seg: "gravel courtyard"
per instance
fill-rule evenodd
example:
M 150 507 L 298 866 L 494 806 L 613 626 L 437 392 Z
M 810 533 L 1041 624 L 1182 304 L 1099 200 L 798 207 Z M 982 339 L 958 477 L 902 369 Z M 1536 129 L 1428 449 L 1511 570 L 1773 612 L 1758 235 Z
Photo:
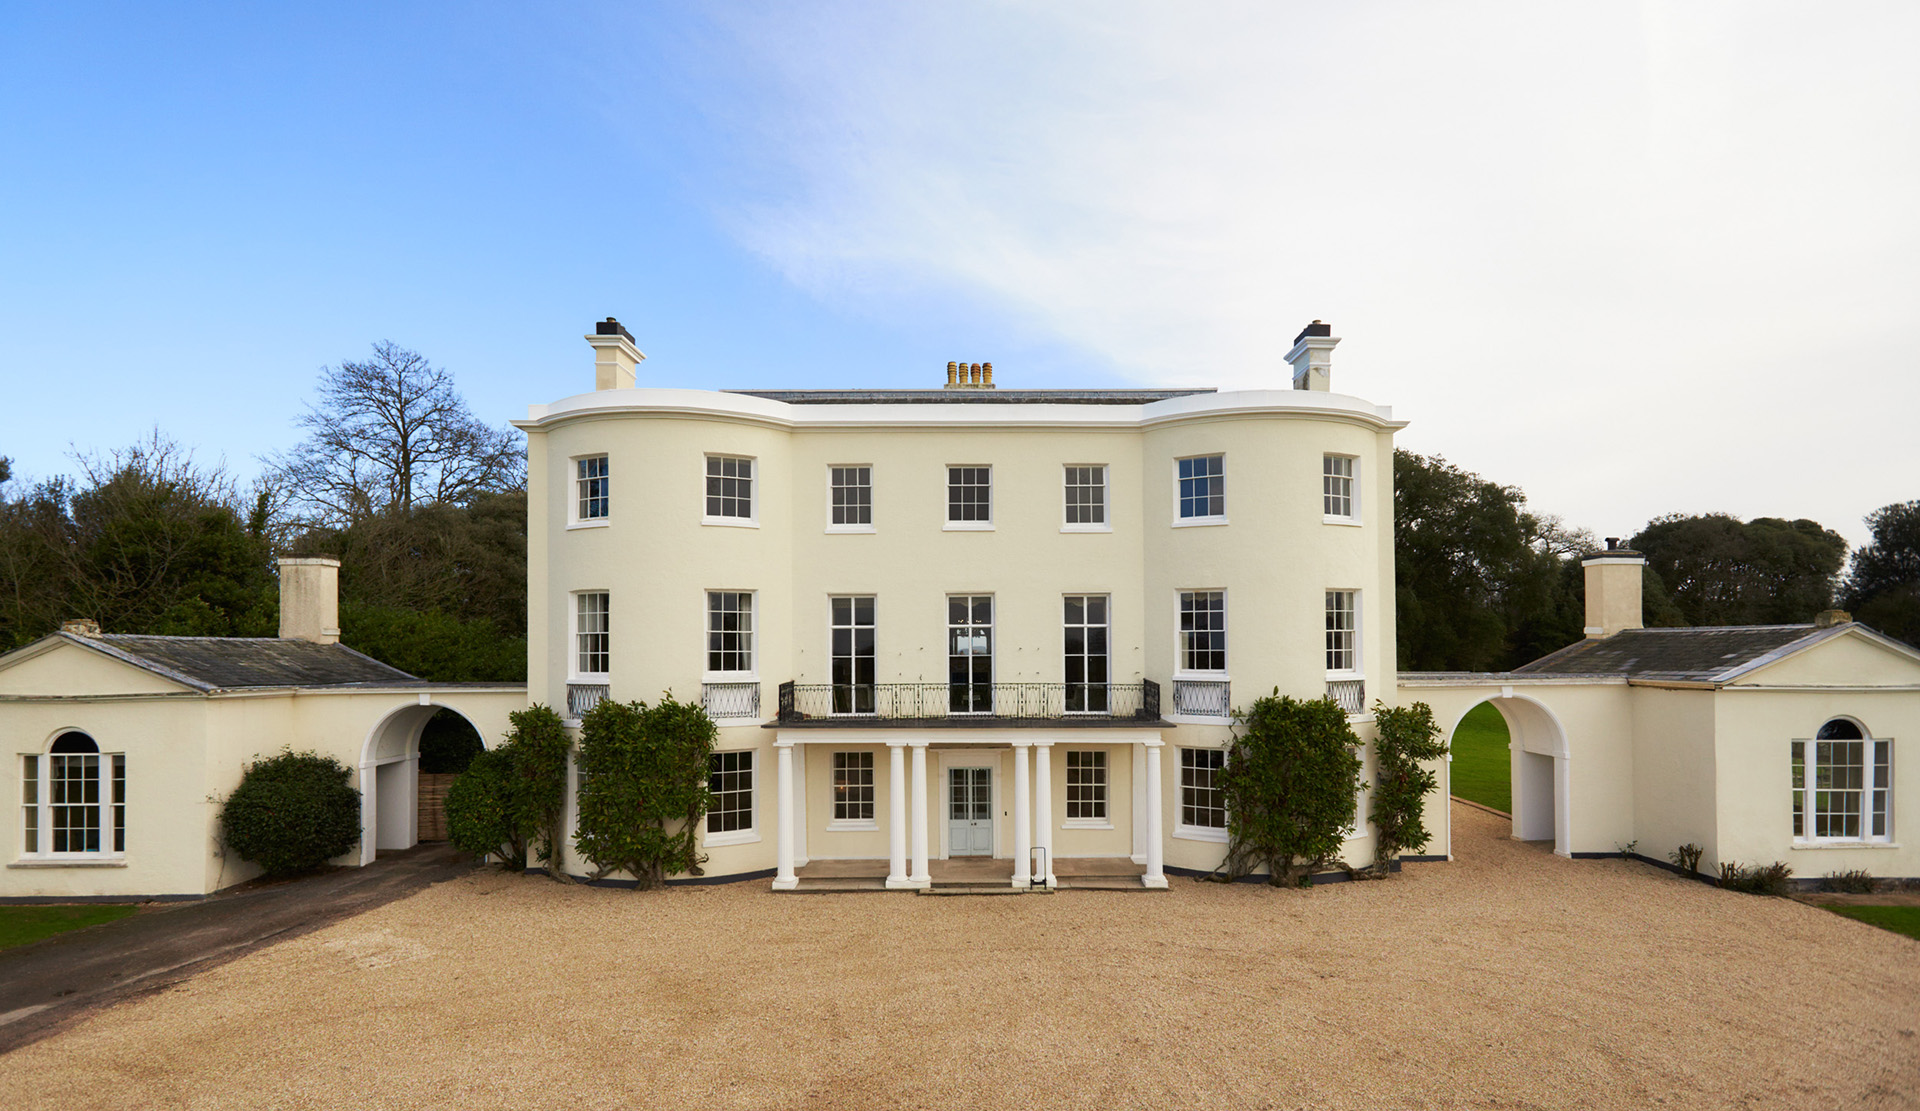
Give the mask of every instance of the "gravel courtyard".
M 1172 892 L 968 898 L 861 895 L 772 896 L 762 883 L 638 894 L 485 873 L 450 882 L 111 1010 L 61 1034 L 0 1058 L 0 1089 L 9 1107 L 177 1107 L 1222 1108 L 1920 1107 L 1920 944 L 1793 902 L 1725 893 L 1633 863 L 1565 861 L 1505 838 L 1503 821 L 1456 805 L 1457 863 L 1414 865 L 1390 881 L 1295 891 L 1174 881 Z

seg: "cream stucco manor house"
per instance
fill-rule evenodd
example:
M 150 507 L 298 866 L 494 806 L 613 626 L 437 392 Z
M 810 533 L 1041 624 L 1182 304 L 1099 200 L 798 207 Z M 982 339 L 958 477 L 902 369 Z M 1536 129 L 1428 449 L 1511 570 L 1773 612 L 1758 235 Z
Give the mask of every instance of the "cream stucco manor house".
M 1169 874 L 1212 871 L 1224 856 L 1227 814 L 1216 779 L 1232 736 L 1231 710 L 1269 692 L 1337 702 L 1371 751 L 1374 705 L 1426 701 L 1448 732 L 1478 702 L 1491 701 L 1512 728 L 1513 833 L 1573 858 L 1701 844 L 1705 863 L 1787 861 L 1803 878 L 1856 867 L 1880 876 L 1920 876 L 1920 841 L 1902 841 L 1903 804 L 1920 790 L 1900 738 L 1920 737 L 1920 653 L 1834 613 L 1807 625 L 1722 629 L 1641 629 L 1640 555 L 1611 549 L 1586 560 L 1587 639 L 1508 674 L 1395 674 L 1392 410 L 1331 389 L 1333 334 L 1318 320 L 1298 334 L 1270 390 L 1001 388 L 990 364 L 952 364 L 925 389 L 700 391 L 639 385 L 642 352 L 612 318 L 593 330 L 595 390 L 534 408 L 517 424 L 528 436 L 529 679 L 525 689 L 424 684 L 337 645 L 331 561 L 305 561 L 283 572 L 283 635 L 277 642 L 111 637 L 77 626 L 0 659 L 0 738 L 18 818 L 0 827 L 0 898 L 194 896 L 250 876 L 219 849 L 215 806 L 250 757 L 289 740 L 337 754 L 356 771 L 367 815 L 358 865 L 415 843 L 420 728 L 439 707 L 464 714 L 492 744 L 512 707 L 543 702 L 573 721 L 602 698 L 698 700 L 720 727 L 709 780 L 716 801 L 699 828 L 705 880 L 762 879 L 783 892 L 843 884 L 912 890 L 961 879 L 1032 889 L 1068 884 L 1165 888 Z M 1451 858 L 1446 761 L 1427 812 L 1429 860 Z M 1366 792 L 1344 856 L 1371 858 Z M 563 851 L 561 867 L 580 875 L 592 867 Z

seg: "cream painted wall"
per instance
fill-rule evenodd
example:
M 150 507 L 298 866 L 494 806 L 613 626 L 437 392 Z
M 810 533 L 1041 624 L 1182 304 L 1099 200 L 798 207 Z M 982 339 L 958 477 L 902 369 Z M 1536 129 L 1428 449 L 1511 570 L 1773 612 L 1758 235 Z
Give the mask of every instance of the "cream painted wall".
M 1691 843 L 1703 846 L 1705 862 L 1717 860 L 1718 828 L 1715 815 L 1720 800 L 1716 767 L 1716 695 L 1713 691 L 1629 687 L 1632 710 L 1633 838 L 1639 842 L 1637 852 L 1655 859 L 1664 859 L 1680 845 Z
M 190 687 L 129 664 L 121 660 L 59 637 L 25 649 L 0 672 L 0 696 L 13 695 L 38 696 L 89 696 L 127 694 L 195 694 Z
M 1805 691 L 1726 689 L 1716 699 L 1718 822 L 1718 861 L 1756 865 L 1785 860 L 1800 879 L 1815 879 L 1830 872 L 1861 868 L 1881 877 L 1920 877 L 1920 850 L 1915 829 L 1920 823 L 1920 764 L 1913 741 L 1920 736 L 1920 697 L 1905 690 Z M 1795 844 L 1791 827 L 1790 741 L 1811 739 L 1826 720 L 1843 715 L 1858 719 L 1875 738 L 1893 740 L 1892 845 L 1854 846 Z
M 1890 687 L 1905 686 L 1920 690 L 1920 660 L 1902 651 L 1891 648 L 1857 631 L 1850 631 L 1736 679 L 1730 686 L 1767 686 Z

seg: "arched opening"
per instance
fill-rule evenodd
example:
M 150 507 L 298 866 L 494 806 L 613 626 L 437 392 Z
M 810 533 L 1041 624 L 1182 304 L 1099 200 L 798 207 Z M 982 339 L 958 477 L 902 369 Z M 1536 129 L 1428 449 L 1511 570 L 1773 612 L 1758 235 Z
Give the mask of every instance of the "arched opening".
M 359 767 L 363 829 L 360 864 L 371 863 L 380 853 L 410 849 L 421 841 L 421 805 L 422 779 L 430 753 L 433 768 L 452 767 L 460 771 L 484 745 L 483 737 L 468 718 L 449 707 L 426 702 L 394 710 L 373 727 L 365 743 Z
M 1450 735 L 1452 794 L 1511 815 L 1512 835 L 1517 840 L 1550 842 L 1556 854 L 1570 855 L 1568 811 L 1569 784 L 1566 735 L 1557 718 L 1545 706 L 1529 698 L 1507 695 L 1481 701 L 1460 717 Z

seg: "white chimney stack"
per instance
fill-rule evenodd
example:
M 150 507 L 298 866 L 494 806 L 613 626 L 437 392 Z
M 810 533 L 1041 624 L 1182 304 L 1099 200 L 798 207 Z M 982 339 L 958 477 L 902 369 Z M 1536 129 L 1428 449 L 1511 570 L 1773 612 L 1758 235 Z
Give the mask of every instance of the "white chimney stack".
M 1330 371 L 1331 351 L 1341 340 L 1331 336 L 1330 326 L 1316 319 L 1300 332 L 1285 359 L 1293 367 L 1293 388 L 1326 392 L 1330 390 Z
M 324 557 L 308 558 L 283 558 L 278 561 L 280 580 L 280 638 L 305 640 L 321 644 L 335 644 L 341 639 L 338 618 L 338 560 Z
M 584 337 L 595 350 L 596 391 L 635 388 L 637 365 L 646 357 L 636 346 L 630 333 L 612 316 L 595 324 L 595 333 Z

